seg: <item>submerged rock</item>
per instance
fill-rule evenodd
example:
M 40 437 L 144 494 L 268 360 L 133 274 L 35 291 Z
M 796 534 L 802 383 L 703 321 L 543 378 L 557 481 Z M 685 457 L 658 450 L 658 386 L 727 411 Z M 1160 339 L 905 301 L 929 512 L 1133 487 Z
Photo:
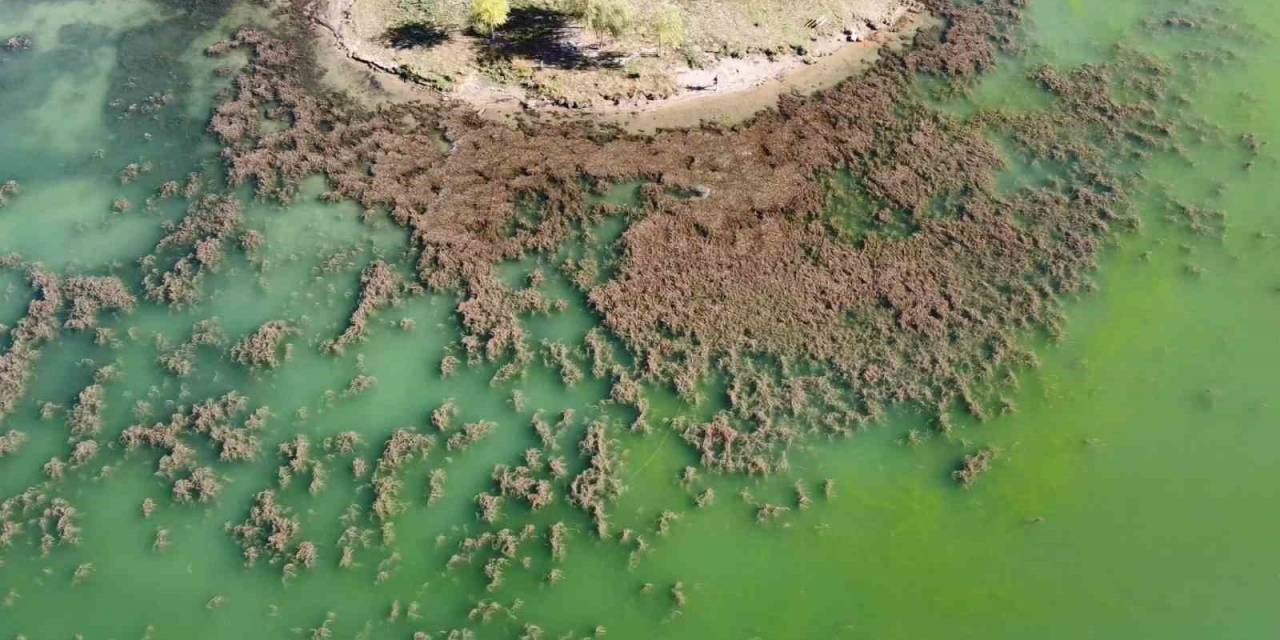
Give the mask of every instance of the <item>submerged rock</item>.
M 33 39 L 29 36 L 25 35 L 16 35 L 5 38 L 0 44 L 0 48 L 12 51 L 25 50 L 31 49 L 34 45 Z

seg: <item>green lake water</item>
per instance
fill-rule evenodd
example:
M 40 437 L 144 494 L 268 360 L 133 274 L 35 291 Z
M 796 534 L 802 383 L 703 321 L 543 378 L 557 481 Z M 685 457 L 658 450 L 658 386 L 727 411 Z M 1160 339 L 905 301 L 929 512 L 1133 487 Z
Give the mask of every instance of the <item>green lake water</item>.
M 1223 0 L 1223 18 L 1253 30 L 1248 43 L 1220 42 L 1239 56 L 1192 79 L 1190 112 L 1221 128 L 1223 144 L 1191 145 L 1187 159 L 1157 156 L 1144 165 L 1146 190 L 1132 203 L 1145 224 L 1104 251 L 1095 291 L 1068 302 L 1062 340 L 1033 343 L 1042 366 L 1019 374 L 1015 412 L 904 445 L 909 430 L 929 431 L 923 418 L 903 411 L 849 440 L 814 443 L 790 455 L 791 473 L 767 481 L 704 474 L 696 486 L 716 488 L 715 505 L 697 510 L 678 476 L 695 454 L 659 424 L 646 436 L 623 434 L 628 489 L 615 507 L 615 528 L 633 527 L 653 548 L 632 560 L 629 546 L 597 540 L 585 515 L 558 504 L 538 513 L 508 506 L 509 527 L 564 521 L 570 528 L 567 558 L 556 564 L 541 542 L 524 546 L 530 567 L 511 567 L 503 587 L 488 592 L 479 566 L 444 569 L 460 537 L 482 531 L 471 496 L 489 488 L 492 465 L 513 462 L 535 442 L 531 416 L 576 409 L 578 433 L 593 416 L 626 414 L 597 404 L 609 387 L 592 377 L 569 389 L 540 360 L 513 383 L 492 385 L 496 366 L 471 366 L 444 380 L 438 366 L 458 331 L 452 295 L 420 295 L 375 316 L 369 340 L 336 358 L 319 345 L 341 332 L 355 303 L 361 269 L 379 256 L 401 265 L 410 239 L 384 216 L 363 223 L 355 204 L 321 204 L 318 179 L 288 208 L 245 198 L 247 223 L 267 238 L 261 266 L 237 254 L 205 283 L 206 299 L 184 312 L 149 304 L 104 324 L 118 329 L 119 348 L 95 345 L 90 335 L 66 334 L 45 348 L 24 401 L 0 425 L 31 437 L 21 454 L 0 459 L 0 499 L 40 481 L 43 461 L 68 453 L 63 418 L 40 419 L 43 402 L 70 405 L 98 367 L 115 362 L 123 375 L 108 384 L 104 442 L 132 423 L 135 401 L 151 402 L 158 420 L 174 407 L 238 390 L 272 412 L 258 461 L 226 467 L 227 487 L 210 505 L 173 505 L 151 451 L 123 455 L 118 444 L 99 457 L 113 473 L 71 472 L 58 489 L 82 512 L 83 543 L 43 555 L 25 541 L 4 552 L 0 581 L 0 638 L 310 638 L 332 611 L 332 637 L 403 638 L 468 626 L 481 638 L 517 637 L 522 623 L 536 623 L 552 637 L 670 638 L 1149 638 L 1280 638 L 1280 375 L 1280 57 L 1280 5 L 1269 0 Z M 202 170 L 211 189 L 219 181 L 216 145 L 204 130 L 215 93 L 231 82 L 212 71 L 237 60 L 204 58 L 200 51 L 242 23 L 268 20 L 263 10 L 204 0 L 1 0 L 0 35 L 31 34 L 32 51 L 0 53 L 0 182 L 14 178 L 23 188 L 0 212 L 0 253 L 16 252 L 64 273 L 115 273 L 137 289 L 138 261 L 184 211 L 181 201 L 142 206 L 162 182 Z M 409 511 L 397 519 L 395 549 L 365 548 L 352 569 L 337 568 L 335 544 L 346 505 L 370 500 L 344 467 L 331 469 L 330 488 L 312 497 L 300 481 L 280 492 L 322 551 L 318 566 L 284 582 L 278 567 L 247 568 L 223 523 L 243 521 L 255 492 L 272 483 L 278 443 L 301 432 L 315 441 L 348 429 L 363 433 L 370 462 L 394 428 L 427 425 L 431 410 L 454 398 L 462 421 L 493 420 L 496 433 L 463 453 L 436 452 L 403 474 Z M 1172 0 L 1030 0 L 1026 60 L 1008 60 L 967 98 L 942 105 L 959 113 L 982 107 L 1031 108 L 1037 100 L 1023 72 L 1039 62 L 1068 65 L 1107 60 L 1117 42 L 1176 61 L 1183 50 L 1206 45 L 1206 36 L 1143 27 L 1184 2 Z M 155 362 L 164 349 L 188 340 L 193 322 L 213 317 L 234 340 L 270 320 L 289 319 L 300 327 L 289 362 L 277 370 L 250 374 L 214 349 L 200 351 L 189 378 L 170 378 Z M 568 302 L 566 312 L 526 320 L 533 337 L 577 345 L 596 322 L 582 297 L 551 267 L 543 290 Z M 1222 237 L 1192 234 L 1160 218 L 1161 190 L 1226 212 Z M 969 490 L 959 489 L 949 476 L 960 456 L 978 446 L 1000 447 L 997 464 Z M 20 274 L 0 273 L 0 324 L 13 325 L 32 294 Z M 762 525 L 740 491 L 762 501 L 792 505 L 797 480 L 815 497 L 813 506 Z M 517 621 L 468 622 L 467 611 L 481 599 L 520 603 Z M 653 416 L 708 413 L 653 389 Z M 447 467 L 446 499 L 426 507 L 427 472 Z M 156 113 L 128 112 L 128 106 L 168 91 L 173 99 Z M 125 164 L 146 162 L 154 168 L 127 186 L 116 177 Z M 340 393 L 358 373 L 376 377 L 374 388 L 348 397 Z M 420 619 L 388 618 L 395 603 L 418 603 Z M 1249 169 L 1242 134 L 1267 142 Z M 681 512 L 666 536 L 654 530 L 664 508 Z M 172 545 L 160 554 L 151 548 L 157 529 L 168 529 Z M 92 562 L 94 574 L 73 586 L 74 568 Z M 532 261 L 505 267 L 515 281 L 535 265 Z M 138 510 L 147 496 L 160 505 L 148 520 Z M 673 607 L 674 583 L 681 582 L 688 603 Z M 123 215 L 110 210 L 119 197 L 134 203 Z M 543 580 L 553 566 L 564 571 L 559 585 Z

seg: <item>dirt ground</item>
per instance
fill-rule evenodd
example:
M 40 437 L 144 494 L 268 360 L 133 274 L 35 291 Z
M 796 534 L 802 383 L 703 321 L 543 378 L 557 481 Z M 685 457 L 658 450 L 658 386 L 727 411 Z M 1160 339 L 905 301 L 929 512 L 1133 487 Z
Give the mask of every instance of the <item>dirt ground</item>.
M 814 3 L 803 15 L 774 0 L 745 3 L 696 2 L 686 24 L 687 42 L 680 50 L 661 50 L 640 33 L 613 39 L 593 33 L 555 13 L 514 11 L 509 25 L 489 39 L 452 26 L 439 27 L 417 20 L 402 9 L 399 0 L 322 0 L 312 13 L 325 53 L 322 59 L 340 85 L 374 87 L 375 100 L 436 99 L 464 101 L 491 117 L 507 117 L 529 109 L 595 116 L 637 131 L 696 125 L 705 119 L 726 123 L 741 120 L 773 104 L 779 95 L 796 91 L 805 93 L 834 84 L 874 59 L 881 46 L 898 46 L 931 19 L 908 0 L 836 0 Z

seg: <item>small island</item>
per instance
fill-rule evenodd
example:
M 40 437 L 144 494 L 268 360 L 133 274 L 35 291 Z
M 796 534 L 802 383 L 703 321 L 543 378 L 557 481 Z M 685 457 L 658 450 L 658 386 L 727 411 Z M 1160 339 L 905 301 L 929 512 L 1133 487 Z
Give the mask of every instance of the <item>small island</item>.
M 373 70 L 390 90 L 417 100 L 432 97 L 463 102 L 491 115 L 530 111 L 590 114 L 651 128 L 697 125 L 702 119 L 741 120 L 776 102 L 777 95 L 794 91 L 806 93 L 833 85 L 873 59 L 879 47 L 907 42 L 928 16 L 910 0 L 830 0 L 808 5 L 801 13 L 785 0 L 668 0 L 660 3 L 635 0 L 322 0 L 310 10 L 324 49 L 336 49 L 344 60 Z

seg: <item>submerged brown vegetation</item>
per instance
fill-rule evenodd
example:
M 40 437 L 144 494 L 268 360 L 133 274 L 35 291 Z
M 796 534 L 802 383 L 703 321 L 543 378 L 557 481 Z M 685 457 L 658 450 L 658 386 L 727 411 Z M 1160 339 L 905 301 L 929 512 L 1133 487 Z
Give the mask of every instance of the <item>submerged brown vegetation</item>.
M 0 458 L 7 456 L 16 454 L 25 444 L 28 438 L 23 432 L 12 429 L 0 436 Z
M 266 322 L 256 330 L 231 347 L 230 354 L 233 360 L 253 369 L 269 368 L 273 369 L 289 358 L 289 346 L 285 341 L 298 331 L 287 322 L 280 320 Z
M 136 300 L 119 278 L 79 276 L 64 278 L 35 263 L 27 267 L 27 279 L 35 293 L 24 316 L 9 333 L 8 349 L 0 357 L 0 420 L 10 414 L 25 391 L 32 368 L 39 357 L 42 347 L 59 334 L 61 329 L 81 331 L 97 327 L 99 314 L 104 311 L 131 311 Z M 0 266 L 18 267 L 22 262 L 15 257 L 4 257 Z M 59 318 L 64 312 L 68 318 L 64 321 Z
M 144 271 L 143 286 L 149 299 L 179 307 L 192 304 L 200 298 L 202 281 L 207 273 L 217 269 L 223 259 L 225 247 L 242 223 L 242 207 L 238 200 L 230 196 L 208 195 L 193 201 L 186 216 L 170 230 L 157 244 L 153 253 L 139 261 Z M 178 255 L 167 267 L 162 265 L 162 258 L 172 254 Z
M 54 275 L 38 267 L 33 267 L 28 272 L 28 278 L 37 296 L 31 302 L 25 315 L 9 333 L 9 348 L 0 358 L 0 417 L 8 415 L 24 392 L 30 375 L 30 369 L 39 355 L 42 345 L 57 335 L 58 328 L 56 317 L 63 303 L 60 280 Z
M 252 566 L 260 559 L 265 559 L 272 565 L 280 564 L 286 575 L 290 575 L 300 565 L 309 568 L 315 564 L 316 550 L 314 544 L 307 541 L 295 542 L 301 531 L 301 525 L 290 509 L 279 502 L 275 491 L 265 490 L 257 494 L 246 521 L 228 527 L 241 546 L 246 564 Z
M 999 455 L 999 450 L 994 448 L 982 448 L 970 454 L 966 454 L 962 459 L 959 465 L 953 472 L 952 476 L 958 484 L 966 488 L 970 487 L 980 476 L 990 470 L 992 463 Z
M 12 196 L 20 193 L 21 188 L 18 182 L 14 180 L 8 180 L 3 183 L 0 183 L 0 208 L 7 204 Z
M 5 38 L 2 45 L 4 49 L 11 50 L 24 50 L 32 48 L 33 44 L 32 38 L 27 35 L 14 35 Z
M 158 462 L 156 474 L 173 482 L 173 497 L 177 502 L 207 501 L 217 496 L 222 487 L 222 480 L 213 469 L 202 464 L 194 436 L 203 436 L 215 447 L 219 460 L 225 462 L 243 462 L 255 458 L 261 449 L 259 434 L 269 417 L 269 412 L 264 406 L 249 412 L 249 400 L 237 393 L 231 392 L 221 397 L 207 400 L 189 407 L 180 407 L 167 421 L 149 425 L 139 424 L 128 427 L 120 434 L 120 440 L 127 450 L 136 450 L 145 447 L 165 452 Z
M 347 327 L 339 337 L 325 344 L 326 349 L 339 353 L 350 344 L 365 339 L 368 330 L 367 325 L 373 313 L 399 301 L 403 287 L 399 275 L 384 261 L 378 260 L 367 267 L 361 275 L 361 285 L 359 302 L 350 319 Z

